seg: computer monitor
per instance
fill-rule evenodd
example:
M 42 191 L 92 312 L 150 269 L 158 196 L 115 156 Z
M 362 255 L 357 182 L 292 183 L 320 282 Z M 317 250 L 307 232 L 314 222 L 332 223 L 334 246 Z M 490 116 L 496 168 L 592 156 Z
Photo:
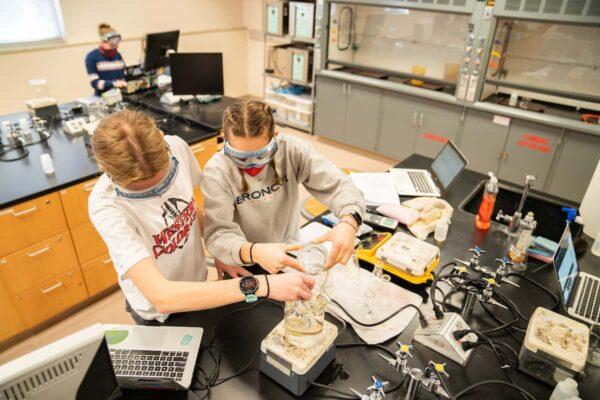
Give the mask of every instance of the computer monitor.
M 33 400 L 42 399 L 46 400 L 95 399 L 110 399 L 117 398 L 121 394 L 114 372 L 104 334 L 104 330 L 101 324 L 96 324 L 82 330 L 0 366 L 0 398 L 11 400 Z
M 177 51 L 179 35 L 179 31 L 171 31 L 167 32 L 146 34 L 144 64 L 144 69 L 148 71 L 167 66 L 169 65 L 169 50 Z
M 431 164 L 431 169 L 436 181 L 440 186 L 442 193 L 446 191 L 467 165 L 468 161 L 467 160 L 452 141 L 448 141 Z
M 558 279 L 563 304 L 566 308 L 573 293 L 573 291 L 579 272 L 579 268 L 577 260 L 571 232 L 568 224 L 567 224 L 556 251 L 553 262 Z
M 175 95 L 224 95 L 223 70 L 223 64 L 222 53 L 178 53 L 171 55 L 170 60 L 172 83 L 172 90 Z

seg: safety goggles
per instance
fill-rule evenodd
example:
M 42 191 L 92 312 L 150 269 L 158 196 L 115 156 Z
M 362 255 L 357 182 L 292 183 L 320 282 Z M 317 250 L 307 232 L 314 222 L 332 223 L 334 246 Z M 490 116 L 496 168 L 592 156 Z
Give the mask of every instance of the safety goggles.
M 226 140 L 224 146 L 224 154 L 235 163 L 238 167 L 243 168 L 259 167 L 268 164 L 272 159 L 278 148 L 275 138 L 272 138 L 270 142 L 264 147 L 256 151 L 248 152 L 235 150 Z
M 119 44 L 122 38 L 120 34 L 115 31 L 111 31 L 106 33 L 101 36 L 102 41 L 106 43 L 106 42 L 110 42 L 115 45 Z

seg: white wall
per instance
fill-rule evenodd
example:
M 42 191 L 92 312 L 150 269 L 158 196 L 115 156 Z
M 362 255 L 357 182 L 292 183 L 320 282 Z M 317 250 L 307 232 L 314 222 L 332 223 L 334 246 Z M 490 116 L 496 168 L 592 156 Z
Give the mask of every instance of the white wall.
M 264 93 L 263 91 L 264 53 L 264 37 L 263 30 L 264 0 L 243 0 L 243 15 L 244 25 L 247 29 L 247 38 L 246 42 L 247 50 L 247 66 L 248 82 L 247 93 L 256 96 L 262 97 Z
M 93 93 L 85 73 L 84 60 L 86 53 L 97 46 L 97 25 L 101 22 L 108 22 L 122 34 L 124 39 L 119 49 L 128 64 L 138 63 L 141 55 L 141 39 L 146 33 L 177 29 L 181 31 L 179 51 L 218 51 L 224 54 L 225 91 L 227 95 L 238 96 L 248 93 L 249 78 L 247 50 L 248 34 L 244 24 L 245 3 L 255 0 L 61 0 L 67 38 L 64 44 L 43 48 L 0 51 L 0 114 L 21 111 L 25 108 L 24 101 L 34 96 L 27 82 L 34 78 L 47 78 L 50 95 L 60 102 L 65 102 Z

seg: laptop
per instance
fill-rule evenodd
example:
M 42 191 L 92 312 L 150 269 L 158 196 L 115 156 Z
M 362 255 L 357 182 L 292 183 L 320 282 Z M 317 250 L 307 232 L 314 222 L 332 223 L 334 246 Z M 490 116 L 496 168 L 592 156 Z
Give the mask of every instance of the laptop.
M 126 388 L 137 389 L 188 390 L 191 384 L 203 332 L 203 328 L 183 327 L 172 327 L 168 326 L 156 327 L 133 325 L 119 325 L 105 324 L 105 334 L 112 363 L 119 386 Z
M 397 193 L 401 196 L 406 196 L 417 197 L 422 196 L 439 197 L 448 190 L 450 186 L 464 169 L 468 162 L 467 160 L 452 141 L 448 141 L 441 150 L 433 161 L 429 168 L 421 169 L 391 168 L 390 173 L 395 177 Z
M 600 323 L 600 277 L 588 274 L 584 272 L 580 272 L 576 258 L 571 232 L 568 223 L 561 238 L 553 261 L 559 284 L 563 304 L 567 314 L 579 320 L 592 324 L 596 324 Z

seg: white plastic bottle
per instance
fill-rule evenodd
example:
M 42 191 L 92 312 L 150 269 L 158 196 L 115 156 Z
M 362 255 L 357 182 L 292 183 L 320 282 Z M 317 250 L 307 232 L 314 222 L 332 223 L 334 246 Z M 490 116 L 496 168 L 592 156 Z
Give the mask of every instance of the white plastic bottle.
M 571 378 L 567 378 L 558 383 L 550 397 L 550 400 L 569 400 L 575 397 L 575 398 L 579 396 L 579 393 L 577 387 L 577 382 Z
M 434 239 L 438 242 L 440 243 L 446 240 L 447 235 L 449 227 L 449 223 L 450 223 L 447 217 L 443 216 L 437 221 L 437 222 L 434 228 Z

